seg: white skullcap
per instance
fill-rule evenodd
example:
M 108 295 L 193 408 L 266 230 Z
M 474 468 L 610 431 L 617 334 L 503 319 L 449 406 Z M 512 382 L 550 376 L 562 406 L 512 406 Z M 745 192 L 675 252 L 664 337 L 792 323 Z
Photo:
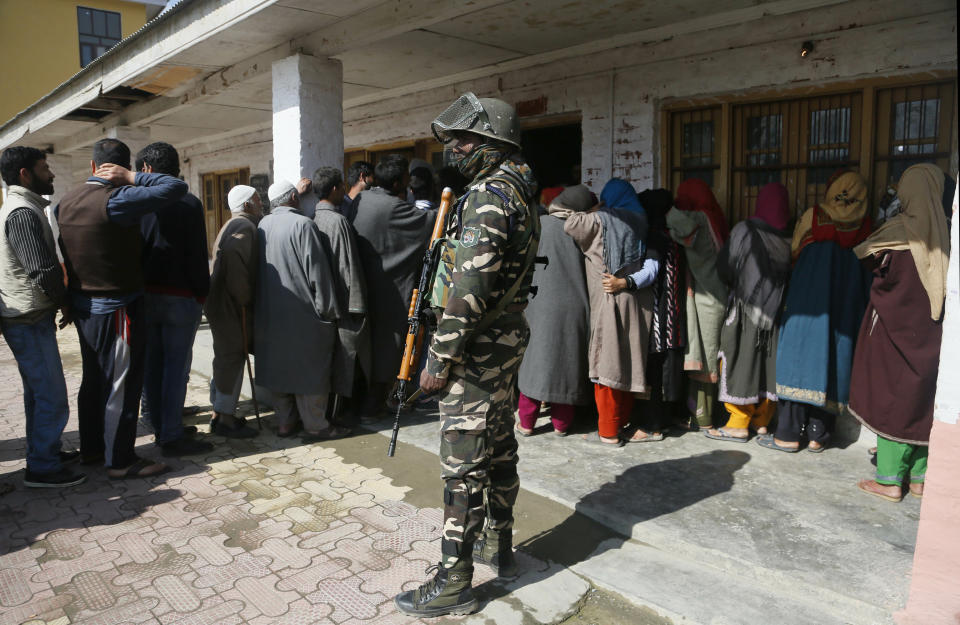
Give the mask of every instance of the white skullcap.
M 231 212 L 242 212 L 244 208 L 244 204 L 250 200 L 256 192 L 256 189 L 247 185 L 236 185 L 228 192 L 228 205 Z
M 271 202 L 285 195 L 295 189 L 294 185 L 285 179 L 281 179 L 271 185 L 268 190 L 268 198 Z

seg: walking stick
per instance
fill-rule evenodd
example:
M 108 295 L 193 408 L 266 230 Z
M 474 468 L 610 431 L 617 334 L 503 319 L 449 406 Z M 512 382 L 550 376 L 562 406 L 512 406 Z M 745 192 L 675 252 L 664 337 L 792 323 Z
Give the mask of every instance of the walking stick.
M 246 324 L 245 308 L 241 307 L 242 335 L 246 360 L 246 366 L 251 388 L 252 397 L 258 429 L 262 431 L 262 425 L 260 417 L 259 405 L 257 400 L 251 362 L 249 357 Z

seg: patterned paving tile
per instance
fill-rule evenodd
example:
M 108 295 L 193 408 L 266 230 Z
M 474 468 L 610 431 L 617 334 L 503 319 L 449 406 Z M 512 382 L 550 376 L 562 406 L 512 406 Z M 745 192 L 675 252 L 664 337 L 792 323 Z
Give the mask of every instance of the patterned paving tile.
M 391 596 L 422 583 L 425 569 L 439 559 L 440 509 L 420 509 L 403 501 L 409 489 L 394 484 L 381 470 L 344 461 L 333 447 L 309 446 L 265 432 L 251 441 L 229 441 L 211 436 L 218 448 L 204 457 L 174 462 L 174 470 L 163 478 L 116 483 L 106 479 L 102 469 L 87 470 L 91 479 L 79 488 L 60 492 L 28 492 L 20 488 L 0 499 L 0 523 L 6 530 L 0 538 L 0 625 L 251 625 L 410 625 L 419 621 L 395 612 Z M 22 453 L 23 412 L 19 394 L 0 384 L 0 439 L 6 431 L 13 440 L 0 442 L 10 455 Z M 71 400 L 75 403 L 79 372 L 75 340 L 61 342 Z M 0 349 L 0 382 L 6 377 L 19 390 L 15 361 Z M 191 383 L 187 402 L 206 406 L 206 384 Z M 151 435 L 144 429 L 138 441 L 138 454 L 155 455 Z M 23 459 L 0 462 L 0 475 L 23 469 Z M 65 438 L 75 440 L 76 424 L 74 411 Z M 204 416 L 196 421 L 205 430 Z

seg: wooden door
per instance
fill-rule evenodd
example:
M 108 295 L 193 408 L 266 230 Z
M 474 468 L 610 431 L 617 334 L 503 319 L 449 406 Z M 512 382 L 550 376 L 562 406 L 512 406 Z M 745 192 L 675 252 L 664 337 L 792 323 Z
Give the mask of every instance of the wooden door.
M 208 253 L 212 256 L 214 243 L 219 232 L 223 226 L 230 218 L 230 212 L 227 199 L 230 189 L 239 184 L 247 184 L 249 180 L 249 168 L 241 168 L 232 170 L 202 174 L 203 201 L 208 243 Z

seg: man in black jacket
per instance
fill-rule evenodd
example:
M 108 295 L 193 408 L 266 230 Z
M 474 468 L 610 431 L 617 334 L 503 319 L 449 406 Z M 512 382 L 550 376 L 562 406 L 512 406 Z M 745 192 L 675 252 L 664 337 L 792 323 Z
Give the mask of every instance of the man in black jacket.
M 201 317 L 203 303 L 209 291 L 209 277 L 207 247 L 203 208 L 198 198 L 188 193 L 167 210 L 148 214 L 140 221 L 144 242 L 144 270 L 147 335 L 146 359 L 143 391 L 148 416 L 154 430 L 156 443 L 161 447 L 163 456 L 181 456 L 209 452 L 213 447 L 210 443 L 193 439 L 185 432 L 182 417 L 188 379 L 192 362 L 192 348 Z M 136 156 L 136 169 L 146 173 L 162 173 L 179 177 L 179 159 L 177 151 L 169 143 L 157 142 L 144 147 Z

